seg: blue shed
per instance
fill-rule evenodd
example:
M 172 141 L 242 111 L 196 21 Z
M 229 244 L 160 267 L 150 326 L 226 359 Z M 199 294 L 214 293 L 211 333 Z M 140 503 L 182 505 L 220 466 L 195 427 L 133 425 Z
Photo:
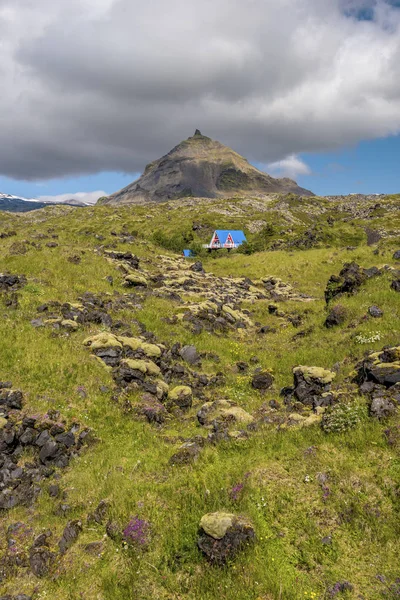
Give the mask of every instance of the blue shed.
M 188 249 L 184 249 L 183 252 L 183 257 L 193 257 L 195 256 L 192 250 Z
M 224 248 L 236 248 L 246 241 L 246 236 L 242 230 L 215 230 L 210 242 L 210 243 L 207 247 L 211 249 Z

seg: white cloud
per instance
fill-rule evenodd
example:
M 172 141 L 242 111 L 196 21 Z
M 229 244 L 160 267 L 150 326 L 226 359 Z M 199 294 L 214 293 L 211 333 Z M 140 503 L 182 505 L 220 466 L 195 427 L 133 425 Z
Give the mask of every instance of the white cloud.
M 302 160 L 296 155 L 292 154 L 281 160 L 269 163 L 267 166 L 266 170 L 273 175 L 277 177 L 289 177 L 293 179 L 300 175 L 307 175 L 311 174 L 311 170 L 309 166 Z
M 40 201 L 59 203 L 63 203 L 72 200 L 79 200 L 79 201 L 91 204 L 95 204 L 100 197 L 109 195 L 103 191 L 94 191 L 92 192 L 84 192 L 68 193 L 57 195 L 48 195 L 38 196 L 36 199 Z
M 0 76 L 2 84 L 0 114 L 8 117 L 0 121 L 0 174 L 15 178 L 38 179 L 111 170 L 135 173 L 197 129 L 233 147 L 252 161 L 265 164 L 282 160 L 288 156 L 330 149 L 400 132 L 400 10 L 386 0 L 185 0 L 157 0 L 146 2 L 135 0 L 0 0 Z M 356 19 L 365 6 L 370 12 L 371 20 Z

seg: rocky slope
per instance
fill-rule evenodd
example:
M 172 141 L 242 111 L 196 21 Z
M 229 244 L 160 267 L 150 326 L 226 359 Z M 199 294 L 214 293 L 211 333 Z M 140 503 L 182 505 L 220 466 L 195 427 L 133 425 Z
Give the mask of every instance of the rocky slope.
M 250 165 L 247 160 L 228 147 L 203 135 L 197 129 L 194 135 L 176 146 L 166 155 L 148 165 L 140 178 L 131 184 L 107 198 L 102 203 L 161 202 L 182 197 L 229 198 L 233 196 L 262 195 L 273 193 L 293 193 L 298 195 L 311 196 L 312 192 L 299 187 L 296 182 L 288 178 L 276 179 Z
M 279 197 L 265 199 L 244 198 L 231 201 L 227 212 L 225 199 L 179 199 L 163 204 L 93 206 L 80 209 L 59 205 L 21 215 L 2 212 L 0 234 L 0 568 L 0 600 L 200 600 L 299 600 L 388 600 L 399 598 L 400 506 L 400 196 L 324 199 Z M 241 223 L 250 244 L 243 252 L 202 253 L 201 244 L 217 226 L 234 227 Z M 197 258 L 185 259 L 179 255 L 183 243 L 201 246 Z

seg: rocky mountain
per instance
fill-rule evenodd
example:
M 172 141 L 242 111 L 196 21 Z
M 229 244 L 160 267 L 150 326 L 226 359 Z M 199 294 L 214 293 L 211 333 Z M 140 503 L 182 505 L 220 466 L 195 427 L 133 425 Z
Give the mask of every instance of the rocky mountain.
M 151 201 L 160 202 L 185 197 L 228 198 L 249 195 L 264 195 L 272 193 L 292 193 L 304 196 L 313 196 L 313 193 L 298 186 L 295 181 L 288 178 L 274 178 L 251 165 L 246 159 L 227 146 L 202 134 L 198 129 L 195 134 L 177 145 L 166 155 L 147 165 L 142 176 L 131 184 L 107 198 L 102 199 L 102 203 L 139 203 Z

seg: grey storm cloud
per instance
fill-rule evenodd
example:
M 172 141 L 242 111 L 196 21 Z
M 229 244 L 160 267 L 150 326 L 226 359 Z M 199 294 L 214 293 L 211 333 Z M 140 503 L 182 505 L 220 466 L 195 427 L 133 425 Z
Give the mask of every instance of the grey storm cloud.
M 0 112 L 0 174 L 20 179 L 38 179 L 113 170 L 135 173 L 200 127 L 202 132 L 229 145 L 254 162 L 295 167 L 297 153 L 329 150 L 364 140 L 400 132 L 400 12 L 392 2 L 381 0 L 207 0 L 149 0 L 145 3 L 129 0 L 0 0 Z M 360 18 L 368 10 L 369 19 Z

